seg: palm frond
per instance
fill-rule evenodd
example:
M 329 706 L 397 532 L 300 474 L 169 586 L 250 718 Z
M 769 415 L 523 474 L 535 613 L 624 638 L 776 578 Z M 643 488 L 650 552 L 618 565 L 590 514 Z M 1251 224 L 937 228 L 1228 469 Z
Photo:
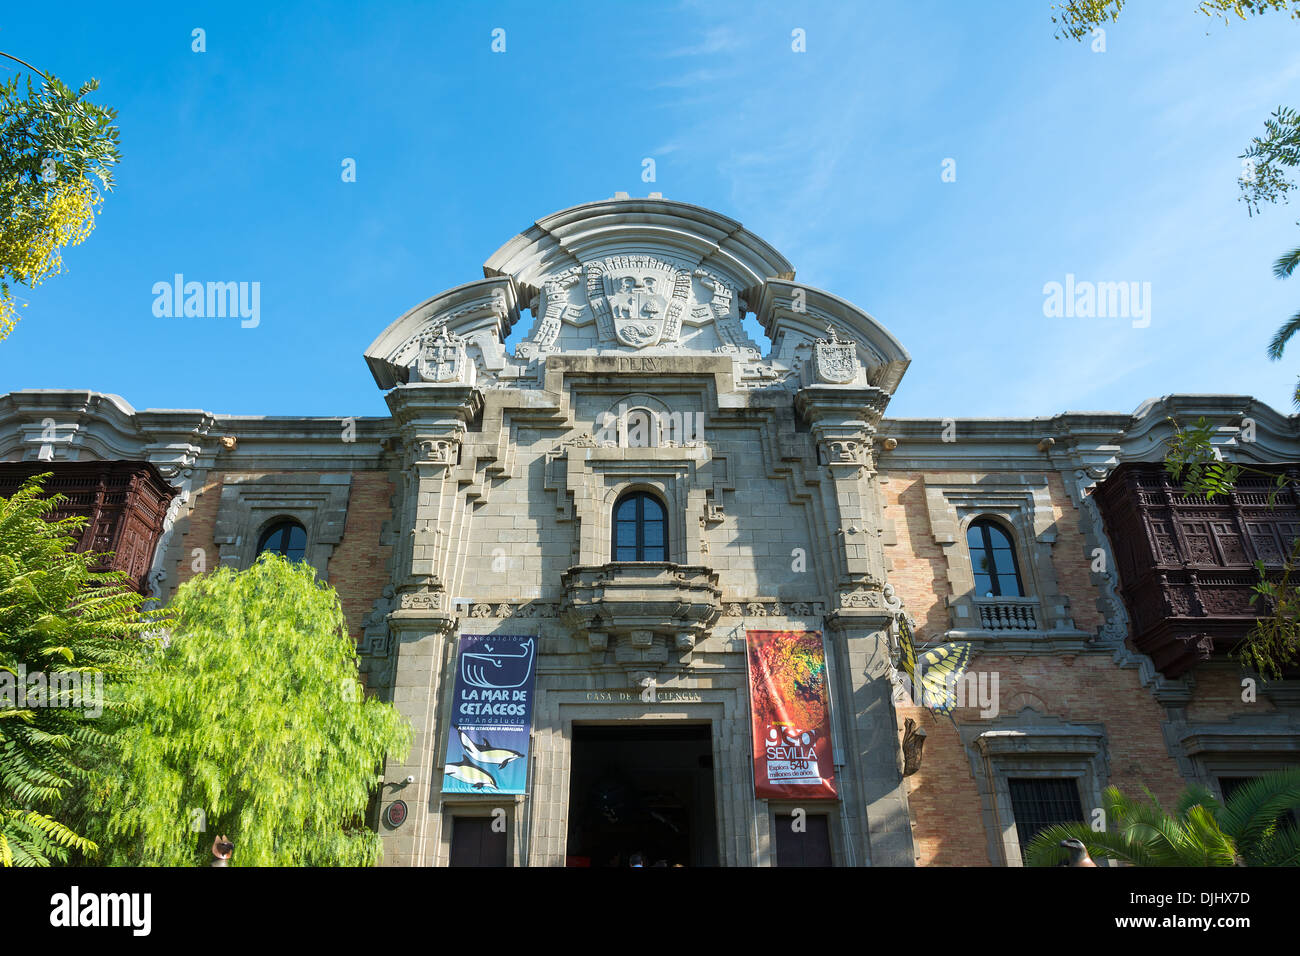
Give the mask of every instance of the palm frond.
M 1284 323 L 1275 333 L 1268 347 L 1268 354 L 1274 361 L 1282 358 L 1285 347 L 1290 338 L 1300 330 L 1300 312 L 1297 312 Z
M 1300 264 L 1300 246 L 1278 258 L 1274 264 L 1273 269 L 1275 277 L 1282 279 L 1289 277 Z

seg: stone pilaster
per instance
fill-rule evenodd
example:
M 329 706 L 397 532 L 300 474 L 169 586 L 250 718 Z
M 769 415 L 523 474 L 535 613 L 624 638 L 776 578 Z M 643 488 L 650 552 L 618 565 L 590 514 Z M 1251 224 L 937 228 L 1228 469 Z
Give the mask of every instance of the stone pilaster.
M 802 389 L 796 396 L 796 408 L 808 423 L 817 445 L 820 461 L 828 475 L 835 506 L 836 574 L 827 585 L 837 589 L 836 608 L 826 619 L 828 652 L 832 670 L 832 698 L 841 748 L 841 798 L 850 844 L 847 862 L 858 865 L 912 865 L 914 861 L 907 798 L 902 778 L 897 720 L 888 679 L 888 628 L 891 618 L 881 594 L 886 578 L 881 532 L 880 492 L 873 460 L 872 437 L 889 396 L 878 388 L 824 385 Z
M 880 389 L 843 386 L 814 386 L 801 390 L 796 397 L 796 408 L 809 425 L 817 446 L 820 462 L 829 472 L 838 526 L 832 530 L 839 547 L 834 549 L 835 579 L 826 583 L 836 587 L 881 589 L 885 579 L 883 550 L 880 538 L 879 492 L 873 458 L 872 437 L 888 397 Z
M 840 768 L 841 796 L 854 858 L 845 863 L 876 866 L 911 866 L 915 862 L 907 794 L 902 775 L 898 724 L 888 673 L 889 652 L 888 631 L 891 614 L 882 610 L 841 609 L 827 618 L 827 650 L 832 663 L 836 728 L 844 755 L 844 766 Z
M 392 584 L 398 596 L 397 607 L 388 617 L 396 656 L 392 700 L 411 723 L 414 734 L 410 755 L 403 760 L 391 758 L 386 762 L 379 831 L 384 842 L 385 865 L 432 865 L 437 853 L 442 768 L 438 765 L 443 729 L 440 721 L 455 645 L 456 618 L 452 612 L 447 584 L 454 564 L 456 536 L 465 534 L 465 517 L 456 479 L 460 446 L 467 427 L 482 408 L 481 394 L 470 386 L 420 384 L 399 386 L 386 396 L 400 435 L 403 466 L 397 525 L 405 531 L 396 546 Z M 391 830 L 383 820 L 383 811 L 397 798 L 406 801 L 409 816 L 400 827 Z

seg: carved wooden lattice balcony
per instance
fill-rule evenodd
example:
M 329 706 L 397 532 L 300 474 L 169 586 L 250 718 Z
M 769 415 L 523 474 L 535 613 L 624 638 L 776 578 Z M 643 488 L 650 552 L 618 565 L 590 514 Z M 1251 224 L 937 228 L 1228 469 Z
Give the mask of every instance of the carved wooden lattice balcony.
M 1254 564 L 1258 559 L 1271 572 L 1279 573 L 1295 538 L 1300 536 L 1300 505 L 1290 484 L 1278 492 L 1270 508 L 1274 482 L 1259 476 L 1242 477 L 1234 494 L 1209 499 L 1185 495 L 1159 463 L 1123 463 L 1094 492 L 1118 566 L 1122 595 L 1130 616 L 1132 641 L 1166 676 L 1175 677 L 1217 653 L 1229 651 L 1249 632 L 1256 618 L 1271 609 L 1250 601 L 1259 576 Z M 1300 478 L 1300 466 L 1283 463 L 1263 470 Z
M 0 497 L 10 497 L 29 476 L 49 472 L 53 475 L 43 483 L 43 495 L 62 494 L 68 499 L 50 517 L 54 519 L 77 516 L 90 518 L 79 538 L 78 551 L 114 552 L 114 557 L 99 565 L 99 570 L 117 569 L 126 572 L 131 585 L 141 593 L 146 593 L 148 574 L 168 507 L 176 492 L 150 463 L 132 461 L 47 462 L 0 462 Z

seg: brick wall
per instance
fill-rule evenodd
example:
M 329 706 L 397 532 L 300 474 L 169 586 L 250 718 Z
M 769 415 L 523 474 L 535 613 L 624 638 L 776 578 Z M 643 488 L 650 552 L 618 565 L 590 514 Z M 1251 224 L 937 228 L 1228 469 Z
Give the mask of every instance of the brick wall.
M 392 546 L 380 544 L 381 526 L 391 518 L 392 484 L 386 471 L 353 472 L 343 538 L 334 549 L 328 566 L 329 582 L 338 592 L 350 634 L 354 639 L 360 636 L 362 620 L 388 581 L 388 560 Z M 203 549 L 203 569 L 213 571 L 219 564 L 219 550 L 213 539 L 225 472 L 211 472 L 192 498 L 192 506 L 187 522 L 183 527 L 182 557 L 176 578 L 177 586 L 196 575 L 193 549 Z
M 355 639 L 360 637 L 362 620 L 389 581 L 388 560 L 392 550 L 391 545 L 380 545 L 382 525 L 392 518 L 391 498 L 395 490 L 386 472 L 354 472 L 343 539 L 335 548 L 328 566 L 329 583 L 338 591 L 350 634 Z
M 976 654 L 970 670 L 998 675 L 998 716 L 1010 717 L 1029 706 L 1042 715 L 1077 723 L 1105 725 L 1110 763 L 1110 783 L 1139 798 L 1144 784 L 1161 800 L 1172 804 L 1184 785 L 1165 744 L 1161 728 L 1162 708 L 1140 683 L 1137 670 L 1118 668 L 1109 653 L 1046 655 Z M 990 861 L 980 793 L 957 729 L 948 721 L 908 702 L 898 707 L 899 722 L 911 716 L 928 733 L 922 770 L 907 780 L 919 864 L 923 865 L 988 865 Z M 888 576 L 917 622 L 919 643 L 938 641 L 951 626 L 946 600 L 951 595 L 946 560 L 931 531 L 921 474 L 892 472 L 882 484 L 884 517 L 893 521 L 896 543 L 885 549 L 892 566 Z M 1069 597 L 1076 626 L 1091 633 L 1102 623 L 1076 512 L 1058 475 L 1049 478 L 1057 538 L 1051 555 L 1061 592 Z M 953 717 L 960 726 L 982 721 L 978 708 L 958 708 Z
M 207 472 L 203 485 L 192 492 L 189 516 L 178 524 L 178 530 L 182 531 L 182 555 L 168 600 L 175 596 L 176 590 L 180 585 L 197 574 L 194 549 L 202 549 L 201 570 L 213 570 L 219 563 L 219 550 L 214 541 L 215 526 L 220 502 L 224 472 Z
M 1241 699 L 1245 689 L 1242 684 L 1243 673 L 1237 663 L 1212 661 L 1198 665 L 1193 672 L 1194 685 L 1192 699 L 1187 708 L 1187 719 L 1192 722 L 1221 722 L 1244 713 L 1255 714 L 1277 710 L 1275 706 L 1261 691 L 1262 682 L 1257 680 L 1254 690 L 1256 699 L 1248 704 Z

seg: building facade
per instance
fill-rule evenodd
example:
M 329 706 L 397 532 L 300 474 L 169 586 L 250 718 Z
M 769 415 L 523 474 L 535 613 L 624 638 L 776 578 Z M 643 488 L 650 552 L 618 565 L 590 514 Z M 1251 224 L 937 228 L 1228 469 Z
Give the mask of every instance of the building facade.
M 1242 778 L 1300 761 L 1300 698 L 1292 680 L 1256 683 L 1223 653 L 1249 627 L 1252 561 L 1280 562 L 1300 524 L 1247 487 L 1225 504 L 1188 502 L 1160 474 L 1171 421 L 1209 420 L 1226 459 L 1267 464 L 1300 460 L 1298 421 L 1242 396 L 1167 396 L 1128 414 L 1070 413 L 1018 419 L 891 419 L 885 411 L 911 360 L 901 341 L 860 307 L 796 281 L 793 265 L 736 221 L 702 208 L 654 197 L 594 202 L 544 217 L 490 256 L 480 278 L 432 297 L 386 327 L 364 355 L 391 413 L 378 419 L 223 416 L 195 410 L 135 410 L 120 397 L 87 391 L 23 390 L 0 396 L 0 461 L 61 468 L 87 462 L 146 462 L 172 489 L 145 583 L 163 601 L 186 579 L 218 564 L 245 568 L 267 546 L 308 561 L 339 593 L 369 691 L 394 702 L 416 731 L 409 758 L 389 761 L 374 816 L 389 864 L 625 865 L 634 851 L 671 865 L 1017 865 L 1032 829 L 1053 819 L 1086 818 L 1108 784 L 1171 801 L 1188 781 L 1222 792 Z M 835 799 L 758 798 L 755 788 L 747 632 L 815 632 L 823 636 Z M 452 705 L 461 635 L 531 637 L 537 653 L 525 793 L 443 792 L 457 721 Z M 922 643 L 970 642 L 974 655 L 952 720 L 936 717 L 897 690 L 898 620 L 906 617 Z M 927 732 L 919 769 L 905 767 L 900 740 L 909 719 Z M 526 309 L 532 328 L 511 353 L 504 343 Z M 765 354 L 741 327 L 749 315 L 772 343 Z

